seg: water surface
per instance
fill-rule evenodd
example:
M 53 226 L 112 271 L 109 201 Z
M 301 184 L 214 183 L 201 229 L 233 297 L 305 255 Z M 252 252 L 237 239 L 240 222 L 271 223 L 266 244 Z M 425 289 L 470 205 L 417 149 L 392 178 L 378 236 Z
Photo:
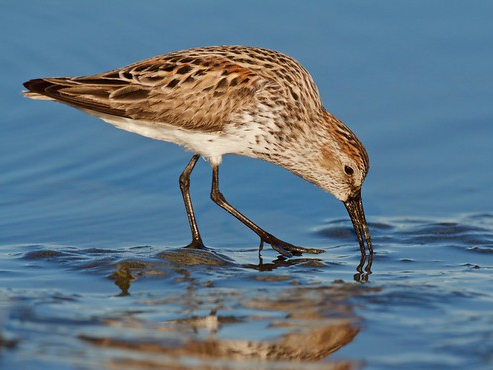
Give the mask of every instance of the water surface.
M 409 3 L 391 2 L 250 2 L 248 7 L 224 2 L 131 3 L 87 1 L 79 4 L 61 1 L 4 2 L 0 6 L 0 65 L 4 72 L 0 103 L 2 108 L 0 144 L 0 367 L 8 369 L 99 369 L 103 368 L 238 369 L 490 369 L 493 361 L 493 251 L 492 170 L 493 134 L 491 20 L 493 6 L 486 2 Z M 201 160 L 192 176 L 192 195 L 202 235 L 208 249 L 200 252 L 180 249 L 191 241 L 177 179 L 191 155 L 179 147 L 130 134 L 60 104 L 27 100 L 21 96 L 22 82 L 35 77 L 97 73 L 172 50 L 215 44 L 253 45 L 281 50 L 302 62 L 313 75 L 327 108 L 350 126 L 367 146 L 372 166 L 362 193 L 376 251 L 375 258 L 362 260 L 351 225 L 341 202 L 284 170 L 256 160 L 229 156 L 221 167 L 221 189 L 232 204 L 275 235 L 296 244 L 327 250 L 324 254 L 283 259 L 266 246 L 259 255 L 257 237 L 209 200 L 210 166 Z

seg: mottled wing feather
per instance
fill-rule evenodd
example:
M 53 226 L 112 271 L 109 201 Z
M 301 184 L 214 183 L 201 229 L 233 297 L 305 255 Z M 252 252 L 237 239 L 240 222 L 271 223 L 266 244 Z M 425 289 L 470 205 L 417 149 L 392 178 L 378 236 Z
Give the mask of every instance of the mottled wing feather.
M 249 69 L 238 65 L 224 57 L 211 55 L 191 58 L 175 53 L 153 58 L 116 70 L 96 75 L 71 78 L 50 78 L 31 80 L 24 84 L 30 91 L 25 94 L 33 98 L 50 98 L 90 112 L 97 116 L 98 114 L 129 118 L 154 124 L 168 124 L 189 129 L 205 131 L 220 131 L 233 114 L 255 104 L 255 93 L 271 82 Z

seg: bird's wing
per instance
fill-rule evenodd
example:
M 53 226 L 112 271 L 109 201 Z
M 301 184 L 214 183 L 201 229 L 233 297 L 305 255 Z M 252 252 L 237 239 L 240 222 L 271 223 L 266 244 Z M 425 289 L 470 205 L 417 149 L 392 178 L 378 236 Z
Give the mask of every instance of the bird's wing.
M 123 68 L 96 75 L 68 78 L 47 78 L 30 80 L 23 85 L 30 91 L 25 91 L 26 96 L 35 99 L 48 99 L 62 102 L 101 117 L 115 116 L 128 118 L 152 124 L 166 124 L 189 129 L 199 130 L 207 132 L 220 131 L 231 115 L 255 104 L 255 94 L 272 82 L 260 76 L 248 68 L 237 64 L 231 60 L 219 55 L 196 55 L 192 57 L 182 54 L 173 53 L 145 60 Z

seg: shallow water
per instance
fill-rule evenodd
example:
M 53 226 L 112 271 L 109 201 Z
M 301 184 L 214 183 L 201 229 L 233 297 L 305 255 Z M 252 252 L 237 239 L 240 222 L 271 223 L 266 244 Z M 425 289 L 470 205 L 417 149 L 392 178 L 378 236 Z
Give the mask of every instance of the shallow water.
M 385 219 L 371 225 L 375 235 L 375 244 L 381 246 L 373 261 L 358 261 L 348 225 L 339 222 L 327 223 L 312 234 L 337 240 L 338 247 L 316 258 L 304 256 L 287 260 L 267 250 L 259 258 L 254 248 L 232 246 L 205 251 L 140 246 L 105 249 L 55 245 L 15 245 L 2 247 L 2 316 L 5 320 L 3 331 L 3 362 L 6 368 L 32 367 L 49 368 L 204 368 L 270 368 L 297 369 L 301 366 L 314 369 L 379 368 L 411 367 L 428 368 L 480 368 L 491 361 L 492 294 L 493 254 L 491 242 L 493 235 L 493 215 L 469 215 L 456 222 L 439 222 L 421 219 Z
M 0 102 L 3 114 L 0 141 L 0 369 L 45 369 L 156 368 L 179 369 L 489 369 L 493 364 L 493 186 L 493 134 L 491 20 L 492 5 L 484 2 L 410 3 L 319 2 L 310 6 L 287 2 L 252 2 L 248 9 L 225 2 L 182 2 L 171 4 L 150 1 L 143 5 L 112 1 L 75 4 L 60 1 L 0 3 L 0 65 L 5 72 Z M 20 95 L 23 81 L 39 76 L 88 74 L 103 71 L 171 50 L 213 44 L 246 44 L 278 49 L 299 59 L 313 74 L 328 109 L 348 124 L 368 147 L 372 168 L 362 193 L 376 251 L 374 258 L 361 260 L 355 237 L 343 206 L 333 198 L 278 167 L 250 159 L 228 156 L 221 167 L 221 189 L 230 202 L 273 234 L 292 243 L 326 250 L 325 254 L 282 258 L 266 245 L 259 255 L 257 237 L 209 200 L 210 166 L 201 161 L 192 175 L 192 195 L 207 251 L 180 249 L 189 242 L 189 230 L 178 187 L 178 176 L 191 156 L 180 148 L 133 135 L 59 104 L 29 101 Z

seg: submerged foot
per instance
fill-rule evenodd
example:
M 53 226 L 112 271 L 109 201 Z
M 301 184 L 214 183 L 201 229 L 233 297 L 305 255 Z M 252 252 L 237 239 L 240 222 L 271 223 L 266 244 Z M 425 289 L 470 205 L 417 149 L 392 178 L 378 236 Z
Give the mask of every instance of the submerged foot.
M 267 234 L 266 238 L 261 238 L 261 244 L 259 248 L 261 251 L 264 242 L 270 244 L 272 248 L 282 255 L 289 258 L 295 255 L 300 255 L 303 253 L 318 254 L 326 252 L 321 249 L 309 248 L 299 247 L 283 241 L 277 238 L 270 234 Z
M 193 239 L 191 243 L 184 247 L 184 248 L 197 249 L 207 249 L 201 240 L 197 240 Z

